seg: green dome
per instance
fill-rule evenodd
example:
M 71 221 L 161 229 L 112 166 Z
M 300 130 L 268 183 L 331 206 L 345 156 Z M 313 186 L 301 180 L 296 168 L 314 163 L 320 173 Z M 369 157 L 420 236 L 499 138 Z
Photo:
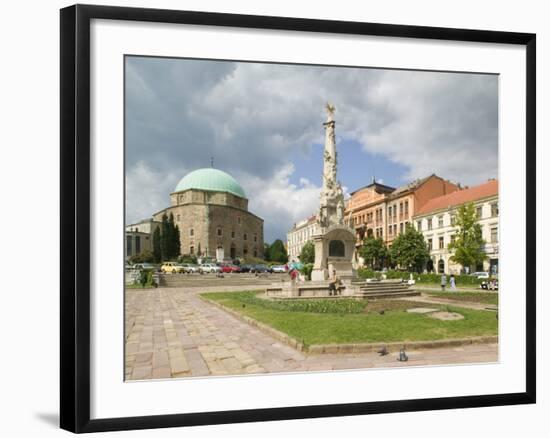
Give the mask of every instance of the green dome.
M 176 187 L 175 192 L 185 191 L 191 189 L 210 191 L 228 192 L 240 197 L 246 198 L 245 192 L 238 182 L 230 175 L 217 169 L 211 168 L 203 168 L 191 172 L 182 178 Z

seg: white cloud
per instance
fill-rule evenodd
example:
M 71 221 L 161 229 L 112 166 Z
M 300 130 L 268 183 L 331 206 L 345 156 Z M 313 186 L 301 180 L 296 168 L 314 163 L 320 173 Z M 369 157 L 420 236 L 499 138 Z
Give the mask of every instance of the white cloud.
M 294 171 L 294 166 L 289 162 L 269 178 L 262 178 L 248 174 L 241 174 L 235 175 L 242 184 L 249 199 L 249 210 L 265 219 L 265 234 L 268 240 L 278 238 L 285 239 L 287 231 L 297 222 L 312 215 L 317 213 L 321 188 L 312 183 L 305 178 L 301 178 L 299 186 L 290 182 L 290 177 Z
M 169 195 L 174 189 L 181 176 L 173 173 L 166 174 L 157 172 L 151 169 L 146 162 L 140 161 L 126 170 L 126 220 L 128 224 L 137 222 L 143 219 L 149 218 L 155 213 L 170 205 Z M 182 176 L 186 171 L 182 169 Z
M 131 58 L 127 79 L 127 185 L 128 217 L 145 217 L 169 204 L 168 195 L 178 180 L 188 171 L 207 166 L 214 155 L 217 167 L 237 177 L 249 194 L 251 210 L 266 219 L 266 238 L 282 237 L 285 233 L 272 235 L 270 230 L 280 229 L 317 211 L 318 189 L 302 175 L 296 175 L 300 185 L 291 184 L 292 158 L 301 152 L 310 152 L 313 144 L 323 142 L 321 122 L 324 118 L 323 105 L 328 100 L 335 104 L 338 139 L 356 140 L 366 151 L 378 154 L 407 168 L 404 180 L 425 176 L 432 173 L 466 184 L 475 184 L 497 175 L 498 81 L 497 76 L 422 72 L 203 61 Z

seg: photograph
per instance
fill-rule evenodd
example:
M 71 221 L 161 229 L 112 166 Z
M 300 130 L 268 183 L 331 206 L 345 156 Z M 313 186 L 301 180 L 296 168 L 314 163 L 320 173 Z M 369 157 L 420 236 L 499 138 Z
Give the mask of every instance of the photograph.
M 355 66 L 305 64 L 124 54 L 124 230 L 120 229 L 120 242 L 124 241 L 124 257 L 119 266 L 124 272 L 124 315 L 124 378 L 125 382 L 275 374 L 499 363 L 499 74 L 492 72 L 439 71 Z

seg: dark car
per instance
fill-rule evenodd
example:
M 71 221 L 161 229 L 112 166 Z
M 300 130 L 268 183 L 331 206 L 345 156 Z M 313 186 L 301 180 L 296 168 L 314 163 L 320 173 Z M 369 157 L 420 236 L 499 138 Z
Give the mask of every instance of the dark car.
M 259 265 L 255 265 L 251 268 L 250 272 L 255 273 L 271 273 L 272 271 L 272 269 L 266 265 L 258 264 Z
M 240 267 L 240 271 L 238 272 L 243 272 L 243 273 L 247 272 L 251 272 L 251 270 L 252 266 L 247 264 L 243 264 L 238 267 Z

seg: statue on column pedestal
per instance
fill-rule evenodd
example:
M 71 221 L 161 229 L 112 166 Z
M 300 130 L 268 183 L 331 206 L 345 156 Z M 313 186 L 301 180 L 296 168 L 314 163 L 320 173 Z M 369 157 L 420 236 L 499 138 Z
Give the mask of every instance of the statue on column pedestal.
M 335 109 L 334 105 L 327 103 L 325 107 L 327 114 L 327 120 L 323 124 L 325 131 L 325 142 L 323 156 L 324 160 L 323 167 L 323 183 L 320 198 L 320 204 L 318 216 L 319 228 L 319 233 L 313 238 L 315 247 L 315 262 L 312 276 L 312 280 L 327 280 L 333 271 L 340 277 L 350 277 L 354 275 L 351 262 L 354 250 L 355 238 L 354 231 L 344 224 L 344 213 L 345 209 L 344 196 L 341 184 L 337 179 L 337 156 L 335 136 L 335 122 L 334 117 Z

